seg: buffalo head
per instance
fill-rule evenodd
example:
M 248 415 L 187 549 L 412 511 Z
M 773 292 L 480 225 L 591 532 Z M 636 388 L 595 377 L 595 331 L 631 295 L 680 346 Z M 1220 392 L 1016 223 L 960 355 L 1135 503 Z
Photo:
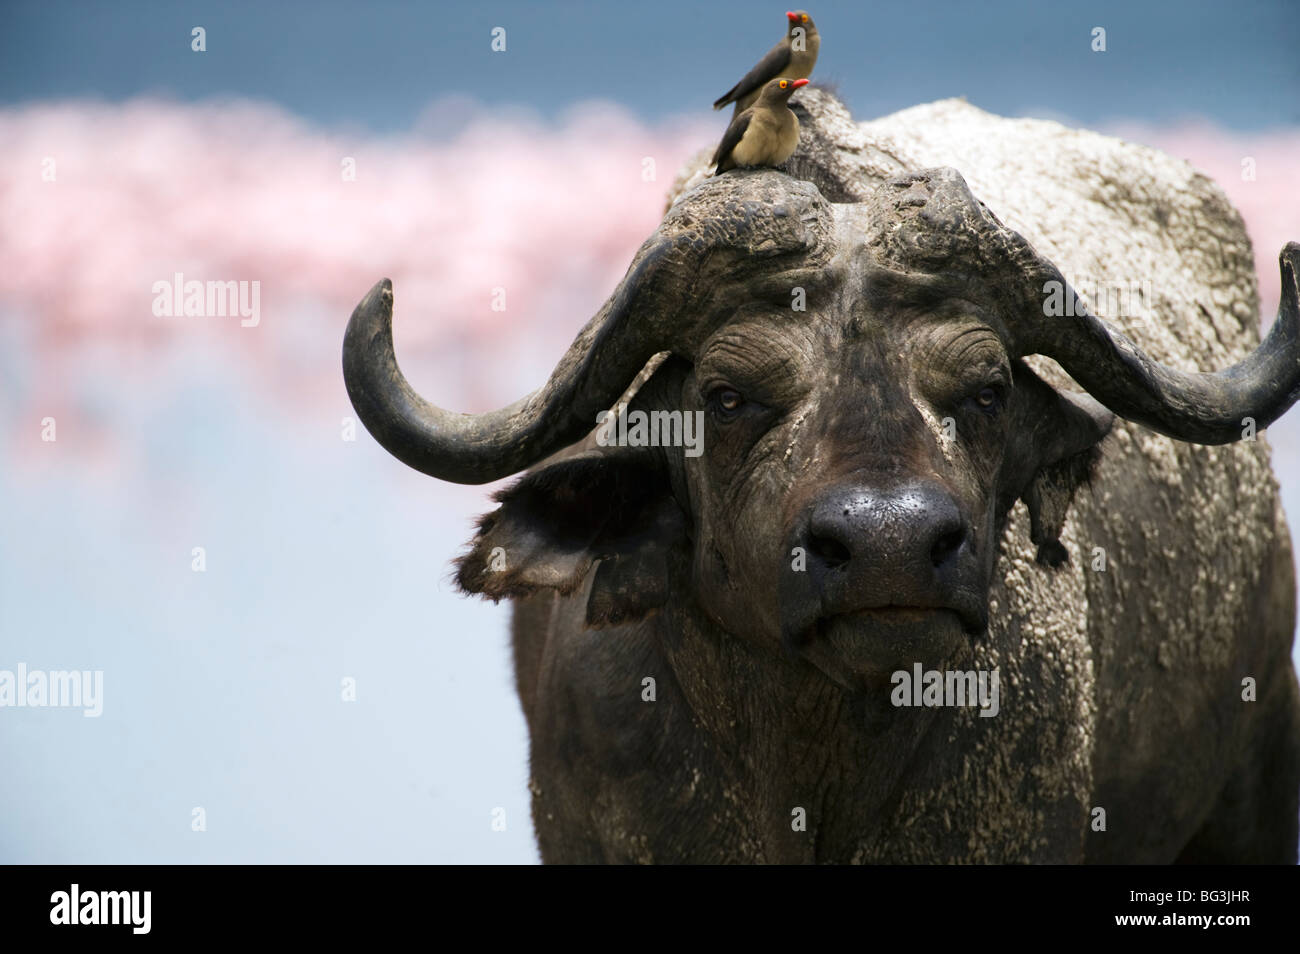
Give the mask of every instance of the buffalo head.
M 865 204 L 831 204 L 814 185 L 768 170 L 709 179 L 673 205 L 601 311 L 581 332 L 543 388 L 506 409 L 475 416 L 448 413 L 416 396 L 397 367 L 391 337 L 392 285 L 381 280 L 352 313 L 342 355 L 348 392 L 361 420 L 384 447 L 409 466 L 442 479 L 476 484 L 535 468 L 499 496 L 458 570 L 461 587 L 496 598 L 548 591 L 585 594 L 588 626 L 630 623 L 658 610 L 698 612 L 757 650 L 811 663 L 841 685 L 858 688 L 916 660 L 937 667 L 987 627 L 989 588 L 1003 522 L 1017 498 L 1026 501 L 1040 562 L 1055 566 L 1067 558 L 1058 538 L 1075 488 L 1088 478 L 1114 413 L 1182 441 L 1214 444 L 1240 439 L 1244 417 L 1264 428 L 1296 400 L 1300 379 L 1299 244 L 1282 250 L 1283 306 L 1267 340 L 1243 362 L 1219 373 L 1187 373 L 1162 366 L 1085 308 L 1053 265 L 979 202 L 956 171 L 934 168 L 886 181 Z M 614 405 L 652 357 L 667 353 L 631 400 L 631 408 L 700 414 L 704 452 L 694 457 L 679 447 L 595 446 L 596 415 Z M 1052 357 L 1088 392 L 1076 394 L 1049 387 L 1021 358 L 1032 353 Z M 1048 317 L 1047 288 L 1064 289 L 1070 317 Z

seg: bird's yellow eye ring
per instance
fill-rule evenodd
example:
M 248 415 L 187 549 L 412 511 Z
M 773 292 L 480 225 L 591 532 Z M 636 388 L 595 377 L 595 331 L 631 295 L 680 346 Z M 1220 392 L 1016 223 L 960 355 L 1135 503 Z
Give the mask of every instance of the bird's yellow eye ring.
M 802 14 L 801 17 L 802 22 L 807 22 L 809 18 L 807 14 Z
M 787 84 L 788 85 L 786 80 L 781 80 L 780 83 L 780 88 L 782 89 L 787 88 Z

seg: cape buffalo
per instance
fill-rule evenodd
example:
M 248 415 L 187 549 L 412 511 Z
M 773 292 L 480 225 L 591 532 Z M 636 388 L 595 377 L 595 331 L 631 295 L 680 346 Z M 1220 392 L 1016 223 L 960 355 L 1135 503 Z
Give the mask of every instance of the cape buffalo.
M 1048 122 L 999 118 L 950 100 L 857 125 L 830 94 L 802 91 L 800 149 L 783 169 L 681 175 L 663 221 L 541 389 L 505 409 L 474 416 L 444 412 L 412 392 L 393 357 L 390 282 L 380 281 L 353 312 L 342 352 L 348 395 L 370 434 L 403 463 L 443 480 L 478 484 L 527 470 L 483 519 L 457 574 L 464 591 L 513 600 L 516 681 L 531 737 L 533 815 L 544 862 L 1294 862 L 1300 785 L 1300 699 L 1289 655 L 1294 627 L 1294 576 L 1289 536 L 1261 431 L 1295 402 L 1300 381 L 1300 244 L 1283 249 L 1280 316 L 1261 345 L 1251 249 L 1239 217 L 1211 181 L 1157 151 Z M 609 409 L 655 421 L 670 440 L 610 427 Z M 695 455 L 674 438 L 687 419 L 702 426 Z

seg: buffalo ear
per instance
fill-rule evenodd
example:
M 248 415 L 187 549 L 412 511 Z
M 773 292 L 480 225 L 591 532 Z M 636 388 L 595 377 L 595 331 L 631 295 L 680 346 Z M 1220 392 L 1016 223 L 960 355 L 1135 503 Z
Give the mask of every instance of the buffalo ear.
M 1015 362 L 1016 417 L 1012 425 L 1013 441 L 1023 450 L 1017 461 L 1012 483 L 1020 488 L 1008 504 L 1017 496 L 1024 501 L 1030 516 L 1030 539 L 1037 547 L 1036 562 L 1054 568 L 1068 563 L 1069 555 L 1059 540 L 1077 487 L 1089 482 L 1100 458 L 1099 443 L 1111 430 L 1115 416 L 1087 394 L 1059 391 L 1044 382 L 1024 362 Z
M 672 495 L 660 457 L 644 449 L 619 447 L 587 450 L 535 469 L 495 497 L 502 506 L 482 518 L 468 552 L 458 560 L 457 583 L 463 591 L 493 598 L 518 597 L 548 589 L 566 595 L 575 592 L 585 581 L 593 566 L 597 566 L 587 604 L 587 625 L 597 628 L 641 619 L 663 605 L 669 594 L 670 562 L 686 540 L 686 518 Z

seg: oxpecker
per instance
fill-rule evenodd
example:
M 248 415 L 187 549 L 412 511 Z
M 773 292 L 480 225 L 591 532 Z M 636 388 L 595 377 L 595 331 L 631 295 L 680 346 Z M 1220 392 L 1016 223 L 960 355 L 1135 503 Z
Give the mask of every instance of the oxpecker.
M 720 109 L 729 103 L 736 103 L 734 115 L 738 115 L 753 104 L 766 84 L 776 78 L 805 79 L 810 76 L 817 59 L 820 41 L 816 27 L 808 13 L 801 11 L 787 11 L 788 27 L 786 35 L 730 90 L 714 102 L 713 109 Z
M 807 79 L 782 79 L 772 79 L 764 86 L 754 105 L 735 116 L 726 131 L 711 161 L 716 165 L 718 174 L 739 166 L 777 166 L 788 160 L 795 151 L 799 141 L 799 121 L 787 104 L 794 91 L 808 83 Z

